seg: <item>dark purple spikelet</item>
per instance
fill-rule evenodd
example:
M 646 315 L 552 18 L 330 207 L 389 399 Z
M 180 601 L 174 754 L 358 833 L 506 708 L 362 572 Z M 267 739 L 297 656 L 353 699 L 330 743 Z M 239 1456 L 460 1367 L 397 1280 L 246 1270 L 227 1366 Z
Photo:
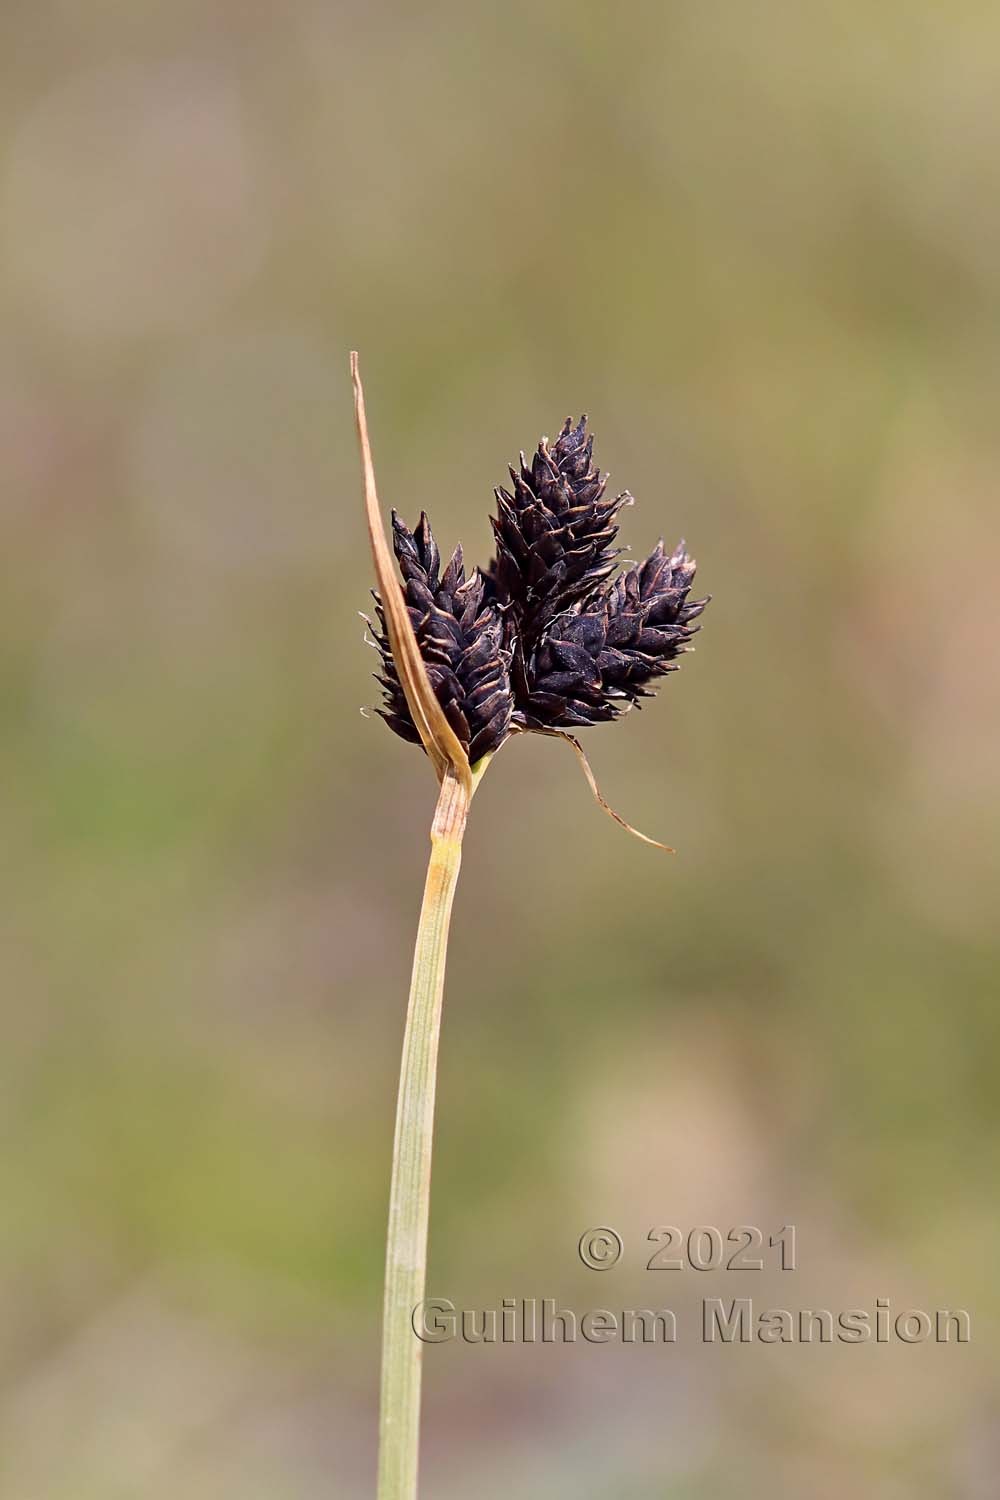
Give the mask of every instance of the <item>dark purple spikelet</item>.
M 588 596 L 613 572 L 619 549 L 615 548 L 617 512 L 631 499 L 627 492 L 608 499 L 605 494 L 607 480 L 592 464 L 593 441 L 583 416 L 575 428 L 568 417 L 553 447 L 543 438 L 529 463 L 522 452 L 519 469 L 509 468 L 513 489 L 496 488 L 497 517 L 491 518 L 498 551 L 489 575 L 510 632 L 526 655 L 555 616 Z
M 441 574 L 440 555 L 425 513 L 412 534 L 393 510 L 392 518 L 394 551 L 404 580 L 402 585 L 415 635 L 433 689 L 471 764 L 499 748 L 509 730 L 513 707 L 509 674 L 509 652 L 504 648 L 502 623 L 496 605 L 486 599 L 485 581 L 478 569 L 467 579 L 460 545 Z M 421 743 L 400 683 L 389 643 L 382 602 L 375 594 L 378 627 L 372 629 L 382 660 L 382 673 L 376 677 L 384 689 L 384 707 L 377 711 L 395 732 L 410 741 Z
M 584 416 L 576 426 L 567 418 L 553 446 L 543 439 L 529 462 L 522 453 L 519 470 L 511 469 L 512 490 L 496 489 L 496 556 L 485 575 L 477 569 L 466 579 L 460 546 L 441 574 L 439 554 L 425 513 L 412 534 L 393 511 L 393 542 L 411 620 L 431 686 L 472 763 L 497 749 L 512 730 L 569 730 L 615 719 L 655 691 L 658 679 L 677 669 L 709 598 L 689 600 L 696 565 L 681 543 L 669 554 L 661 541 L 645 561 L 627 566 L 616 577 L 618 512 L 631 498 L 627 491 L 608 500 L 605 477 L 593 466 L 593 441 Z M 376 594 L 376 644 L 382 656 L 383 718 L 403 738 L 420 743 L 390 651 L 382 606 Z
M 676 658 L 689 648 L 688 641 L 700 627 L 694 624 L 709 600 L 688 601 L 696 566 L 681 544 L 669 555 L 660 541 L 645 563 L 632 565 L 613 580 L 601 585 L 584 603 L 552 620 L 529 658 L 519 660 L 515 684 L 516 703 L 515 722 L 525 728 L 573 728 L 614 719 L 654 691 L 649 684 L 677 668 Z

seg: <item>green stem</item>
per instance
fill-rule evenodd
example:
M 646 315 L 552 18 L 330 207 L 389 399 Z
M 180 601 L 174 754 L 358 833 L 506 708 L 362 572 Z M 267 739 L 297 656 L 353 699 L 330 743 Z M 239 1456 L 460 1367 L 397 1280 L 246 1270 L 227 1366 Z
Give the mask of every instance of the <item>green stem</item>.
M 471 795 L 452 774 L 444 775 L 431 833 L 431 851 L 416 941 L 400 1075 L 390 1195 L 384 1299 L 378 1485 L 378 1500 L 414 1500 L 417 1490 L 422 1345 L 411 1325 L 412 1310 L 424 1299 L 425 1289 L 433 1124 L 437 1059 L 449 924 L 461 860 L 462 840 Z M 474 784 L 485 768 L 484 761 L 476 769 Z

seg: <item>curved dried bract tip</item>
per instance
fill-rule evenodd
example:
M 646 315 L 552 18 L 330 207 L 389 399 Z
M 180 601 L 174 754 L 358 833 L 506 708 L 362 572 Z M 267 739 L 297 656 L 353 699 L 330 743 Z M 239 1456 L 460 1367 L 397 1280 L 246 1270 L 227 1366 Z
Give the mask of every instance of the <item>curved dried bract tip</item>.
M 676 658 L 690 649 L 689 640 L 700 627 L 694 623 L 709 601 L 687 599 L 697 568 L 682 542 L 668 555 L 661 540 L 645 562 L 631 565 L 614 580 L 600 586 L 583 604 L 552 619 L 533 652 L 518 662 L 516 724 L 528 728 L 573 728 L 612 720 L 653 693 L 655 680 L 677 669 Z
M 366 516 L 377 581 L 384 602 L 383 632 L 399 690 L 413 728 L 431 760 L 440 782 L 450 773 L 471 796 L 472 776 L 467 752 L 445 714 L 431 684 L 405 603 L 397 583 L 380 513 L 357 352 L 351 352 L 350 363 L 354 391 L 356 423 L 362 464 Z
M 485 599 L 485 582 L 478 570 L 466 579 L 461 546 L 456 549 L 444 572 L 440 573 L 440 556 L 427 516 L 423 512 L 416 530 L 411 533 L 394 510 L 392 516 L 394 550 L 404 581 L 402 591 L 409 619 L 435 697 L 471 764 L 496 751 L 508 735 L 513 708 L 509 671 L 509 653 L 502 644 L 502 624 L 496 606 Z M 372 627 L 382 659 L 382 673 L 377 678 L 384 690 L 384 707 L 378 711 L 391 728 L 406 740 L 421 742 L 402 688 L 386 629 L 386 613 L 382 599 L 376 594 L 378 628 Z
M 496 557 L 489 574 L 496 598 L 508 619 L 508 632 L 516 635 L 522 651 L 530 651 L 551 619 L 591 593 L 612 573 L 617 555 L 615 515 L 630 498 L 627 493 L 608 498 L 605 493 L 607 480 L 592 463 L 593 437 L 588 434 L 585 415 L 575 427 L 568 417 L 552 447 L 544 437 L 529 462 L 522 453 L 519 468 L 510 467 L 511 489 L 496 489 L 497 516 L 491 519 L 496 541 Z
M 643 833 L 630 824 L 614 809 L 601 792 L 583 747 L 574 735 L 562 730 L 544 728 L 533 731 L 564 741 L 570 745 L 577 757 L 595 799 L 604 812 L 623 829 L 639 840 L 670 854 L 675 854 L 676 850 L 670 846 Z

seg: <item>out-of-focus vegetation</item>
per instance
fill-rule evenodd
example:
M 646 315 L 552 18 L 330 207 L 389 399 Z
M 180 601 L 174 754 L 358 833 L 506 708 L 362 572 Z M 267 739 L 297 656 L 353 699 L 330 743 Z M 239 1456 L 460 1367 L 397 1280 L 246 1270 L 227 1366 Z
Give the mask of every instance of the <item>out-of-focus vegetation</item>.
M 586 740 L 604 790 L 628 818 L 680 847 L 674 861 L 636 844 L 600 815 L 563 746 L 516 741 L 502 751 L 473 807 L 445 1008 L 430 1289 L 464 1307 L 548 1295 L 579 1308 L 672 1305 L 690 1333 L 674 1349 L 439 1347 L 426 1353 L 426 1495 L 633 1500 L 719 1495 L 980 1498 L 995 1493 L 999 1055 L 997 973 L 1000 255 L 999 14 L 982 4 L 569 5 L 65 5 L 43 0 L 0 19 L 2 548 L 4 1085 L 0 1223 L 4 1492 L 17 1500 L 363 1496 L 372 1492 L 383 1222 L 402 1008 L 435 784 L 422 756 L 357 711 L 377 696 L 358 618 L 370 587 L 351 423 L 347 349 L 362 350 L 382 497 L 486 561 L 490 496 L 508 461 L 572 411 L 591 413 L 601 464 L 639 499 L 623 527 L 636 552 L 686 534 L 714 599 L 696 655 L 642 714 Z M 702 1295 L 747 1295 L 778 1306 L 968 1306 L 971 1346 L 704 1349 L 693 1332 Z M 643 1271 L 651 1225 L 797 1224 L 800 1271 L 750 1278 Z M 622 1267 L 599 1277 L 576 1260 L 579 1232 L 604 1222 L 626 1239 Z

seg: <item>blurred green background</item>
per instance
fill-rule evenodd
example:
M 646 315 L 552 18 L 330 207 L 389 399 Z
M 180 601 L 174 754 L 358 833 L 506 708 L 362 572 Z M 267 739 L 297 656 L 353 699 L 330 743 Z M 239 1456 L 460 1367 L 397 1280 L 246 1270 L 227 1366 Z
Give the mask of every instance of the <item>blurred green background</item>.
M 370 588 L 347 374 L 348 348 L 361 349 L 382 499 L 487 561 L 491 491 L 512 458 L 571 413 L 590 412 L 601 466 L 638 498 L 623 531 L 636 553 L 686 535 L 713 601 L 696 654 L 643 713 L 585 736 L 603 790 L 628 819 L 679 846 L 673 861 L 630 840 L 597 810 L 568 751 L 544 739 L 508 745 L 476 798 L 458 901 L 443 1035 L 429 1291 L 471 1308 L 548 1295 L 578 1309 L 670 1304 L 690 1331 L 702 1296 L 752 1295 L 763 1306 L 968 1307 L 971 1345 L 705 1348 L 691 1331 L 674 1348 L 441 1346 L 426 1351 L 424 1493 L 429 1497 L 818 1497 L 992 1497 L 997 1467 L 998 892 L 1000 463 L 1000 14 L 978 3 L 512 5 L 39 3 L 0 16 L 2 556 L 3 1020 L 0 1489 L 13 1500 L 281 1500 L 371 1495 L 384 1213 L 403 1008 L 435 783 L 423 756 L 358 711 L 377 697 L 359 618 Z M 646 1273 L 650 1226 L 798 1226 L 795 1274 Z M 602 1276 L 582 1268 L 575 1243 L 589 1224 L 613 1224 L 626 1241 L 622 1265 Z

